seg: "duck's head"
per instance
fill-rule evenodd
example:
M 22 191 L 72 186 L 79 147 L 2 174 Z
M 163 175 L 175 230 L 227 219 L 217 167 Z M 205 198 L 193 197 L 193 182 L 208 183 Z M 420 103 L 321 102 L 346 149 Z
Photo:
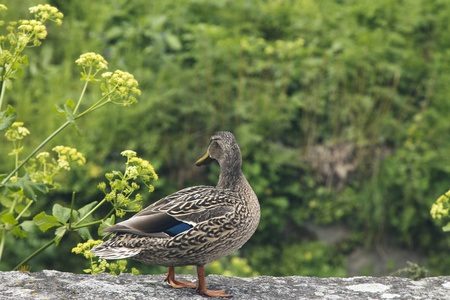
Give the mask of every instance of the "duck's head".
M 196 162 L 196 165 L 199 166 L 208 164 L 215 160 L 218 161 L 219 165 L 224 166 L 224 164 L 231 165 L 241 165 L 241 154 L 240 149 L 234 136 L 231 132 L 220 131 L 212 135 L 208 149 L 206 154 Z

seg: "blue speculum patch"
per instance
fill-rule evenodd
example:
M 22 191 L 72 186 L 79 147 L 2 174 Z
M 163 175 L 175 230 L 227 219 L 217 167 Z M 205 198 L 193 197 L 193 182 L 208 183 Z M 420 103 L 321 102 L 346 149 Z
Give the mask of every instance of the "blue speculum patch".
M 193 226 L 191 225 L 180 221 L 180 223 L 164 231 L 167 234 L 171 236 L 174 236 L 178 234 L 186 231 L 192 228 Z

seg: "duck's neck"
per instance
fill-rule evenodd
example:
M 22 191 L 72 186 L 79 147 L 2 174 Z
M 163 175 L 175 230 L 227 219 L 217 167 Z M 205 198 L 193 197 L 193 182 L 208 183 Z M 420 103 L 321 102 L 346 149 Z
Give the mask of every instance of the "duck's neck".
M 241 163 L 238 161 L 233 164 L 227 166 L 221 165 L 221 170 L 217 187 L 218 188 L 230 189 L 235 190 L 239 187 L 245 187 L 249 184 L 246 179 L 241 170 Z

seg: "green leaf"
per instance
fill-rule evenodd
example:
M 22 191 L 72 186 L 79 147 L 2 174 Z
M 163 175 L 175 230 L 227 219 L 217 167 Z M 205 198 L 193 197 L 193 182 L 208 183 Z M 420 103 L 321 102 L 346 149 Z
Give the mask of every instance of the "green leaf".
M 55 204 L 53 207 L 52 212 L 53 216 L 57 218 L 59 222 L 63 223 L 64 224 L 69 220 L 70 216 L 70 208 L 63 207 L 59 204 Z
M 0 186 L 0 194 L 5 195 L 7 195 L 8 191 L 8 188 L 5 186 Z M 1 198 L 3 198 L 2 196 L 0 199 L 1 202 Z
M 53 108 L 54 111 L 64 116 L 66 115 L 66 114 L 65 110 L 58 105 L 56 104 Z
M 81 135 L 81 131 L 76 122 L 71 107 L 66 103 L 64 106 L 65 116 L 67 120 L 68 121 L 73 125 L 77 132 L 77 133 Z
M 17 182 L 13 182 L 15 183 L 9 183 L 5 185 L 10 191 L 14 193 L 15 192 L 17 192 L 21 190 L 22 189 L 19 183 Z
M 24 211 L 24 210 L 26 207 L 26 205 L 22 204 L 17 204 L 14 209 L 17 214 L 18 214 L 22 213 L 22 217 L 27 217 L 31 215 L 31 213 L 29 209 L 28 209 Z
M 114 214 L 112 215 L 101 223 L 98 230 L 98 234 L 101 236 L 104 236 L 105 234 L 106 233 L 101 233 L 102 230 L 106 228 L 114 225 L 115 223 L 115 216 Z
M 112 171 L 113 174 L 117 176 L 119 176 L 120 179 L 123 179 L 124 177 L 123 173 L 119 171 Z
M 85 215 L 91 211 L 94 206 L 99 202 L 95 201 L 84 206 L 78 210 L 79 215 L 79 219 L 82 219 Z M 89 216 L 85 221 L 89 220 L 89 219 L 93 217 Z
M 182 46 L 177 36 L 174 35 L 170 33 L 166 33 L 165 38 L 166 41 L 170 49 L 171 48 L 173 50 L 179 50 L 183 47 Z
M 2 112 L 0 112 L 0 130 L 4 130 L 11 127 L 11 126 L 15 121 L 17 117 L 17 113 L 16 112 L 12 106 L 8 105 L 8 109 Z
M 45 212 L 41 212 L 33 218 L 33 220 L 35 223 L 40 229 L 40 230 L 44 232 L 51 228 L 55 226 L 60 226 L 61 224 L 56 217 L 47 215 Z
M 23 231 L 33 233 L 36 228 L 36 223 L 30 220 L 25 220 L 27 221 L 23 221 L 20 225 Z
M 10 213 L 3 215 L 1 219 L 1 223 L 2 222 L 6 224 L 16 225 L 18 222 L 14 217 L 14 213 Z
M 12 202 L 13 202 L 10 198 L 6 197 L 0 197 L 0 204 L 6 207 L 8 207 L 8 208 L 12 206 Z M 5 187 L 2 188 L 6 188 L 4 189 L 9 190 Z M 6 195 L 6 193 L 2 193 L 5 195 Z
M 87 227 L 82 227 L 84 228 L 80 228 L 77 230 L 80 235 L 85 239 L 92 239 L 92 237 Z
M 29 236 L 24 232 L 21 230 L 20 226 L 16 226 L 12 231 L 12 232 L 16 237 L 21 238 L 25 238 Z
M 22 64 L 27 65 L 28 65 L 28 60 L 27 55 L 23 55 L 22 58 Z
M 442 228 L 444 232 L 449 232 L 450 230 L 450 222 Z
M 14 79 L 18 79 L 22 77 L 24 73 L 22 66 L 19 64 L 14 65 L 17 67 L 14 67 L 15 71 L 10 74 L 9 77 Z M 11 90 L 8 88 L 7 86 L 8 90 Z
M 72 111 L 73 111 L 73 110 L 75 106 L 75 102 L 73 100 L 69 99 L 66 101 L 66 105 L 69 106 Z
M 7 78 L 6 80 L 5 78 L 5 81 L 6 89 L 10 91 L 11 89 L 12 91 L 12 82 L 11 80 Z
M 39 195 L 43 195 L 47 194 L 47 189 L 45 184 L 41 183 L 36 183 L 30 180 L 29 174 L 27 173 L 22 177 L 18 179 L 15 183 L 10 183 L 6 185 L 11 191 L 16 192 L 20 189 L 22 189 L 24 194 L 26 197 L 35 201 L 37 200 L 36 196 Z
M 56 237 L 55 241 L 55 245 L 58 246 L 59 243 L 65 234 L 67 230 L 65 226 L 60 226 L 62 227 L 58 227 L 55 232 L 55 237 Z

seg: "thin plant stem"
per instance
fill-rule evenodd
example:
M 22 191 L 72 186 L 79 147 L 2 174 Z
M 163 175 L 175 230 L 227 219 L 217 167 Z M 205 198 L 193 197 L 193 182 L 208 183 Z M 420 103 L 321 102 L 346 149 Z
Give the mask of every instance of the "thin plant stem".
M 20 263 L 13 269 L 14 271 L 19 269 L 20 267 L 28 262 L 40 253 L 52 245 L 56 242 L 56 237 L 37 250 Z M 101 220 L 96 221 L 80 225 L 76 225 L 71 229 L 77 229 L 93 225 L 100 223 L 108 217 L 113 213 L 114 209 L 113 209 Z M 3 250 L 4 242 L 5 232 L 3 232 L 2 239 L 0 246 L 0 260 L 1 258 L 1 254 Z M 105 201 L 102 201 L 92 210 L 84 217 L 86 217 L 89 215 Z M 78 222 L 76 223 L 78 224 L 86 218 L 84 218 Z
M 52 139 L 71 123 L 70 121 L 67 121 L 56 130 L 48 137 L 37 147 L 35 149 L 32 153 L 13 170 L 8 176 L 3 179 L 0 185 L 4 185 L 20 168 L 24 165 L 41 149 Z M 100 103 L 106 99 L 112 92 L 110 92 L 85 111 L 74 117 L 75 120 L 93 111 L 110 102 L 112 102 L 110 100 L 106 101 L 104 103 Z
M 80 224 L 82 222 L 88 217 L 96 210 L 105 202 L 106 202 L 106 198 L 105 198 L 100 202 L 90 211 L 74 225 L 76 226 Z
M 73 112 L 74 116 L 77 111 L 85 94 L 85 92 L 87 88 L 89 82 L 87 79 L 86 81 L 82 91 L 76 106 Z
M 6 230 L 2 230 L 2 233 L 0 245 L 0 262 L 1 260 L 3 251 L 5 243 L 6 235 Z
M 77 229 L 90 226 L 93 225 L 99 224 L 100 223 L 107 219 L 114 211 L 115 209 L 113 208 L 107 215 L 100 220 L 94 221 L 92 222 L 79 225 L 76 225 L 70 228 L 74 229 Z
M 21 163 L 6 177 L 5 177 L 1 183 L 1 185 L 3 185 L 24 165 L 43 147 L 66 127 L 71 123 L 67 121 L 56 130 L 48 137 L 37 147 L 35 149 L 25 160 Z
M 1 79 L 1 85 L 0 102 L 0 111 L 2 106 L 2 105 L 5 93 L 6 87 L 5 79 L 4 76 L 5 72 L 3 72 Z
M 113 93 L 111 92 L 105 95 L 89 108 L 74 118 L 77 119 L 89 113 L 106 104 L 110 102 L 111 102 L 111 100 L 103 101 Z M 105 103 L 102 103 L 103 102 Z
M 73 192 L 72 195 L 71 207 L 70 212 L 69 222 L 68 229 L 71 230 L 72 223 L 73 217 L 73 212 L 75 197 L 75 192 Z
M 88 223 L 86 223 L 79 225 L 72 226 L 71 229 L 78 229 L 101 223 L 103 220 L 104 219 L 100 220 L 99 220 Z
M 52 245 L 56 242 L 56 237 L 55 237 L 33 253 L 20 263 L 12 270 L 14 271 L 18 270 L 21 266 L 25 264 L 40 253 Z
M 31 200 L 27 205 L 20 213 L 15 219 L 16 219 L 17 222 L 21 217 L 28 209 L 34 202 L 34 200 Z

